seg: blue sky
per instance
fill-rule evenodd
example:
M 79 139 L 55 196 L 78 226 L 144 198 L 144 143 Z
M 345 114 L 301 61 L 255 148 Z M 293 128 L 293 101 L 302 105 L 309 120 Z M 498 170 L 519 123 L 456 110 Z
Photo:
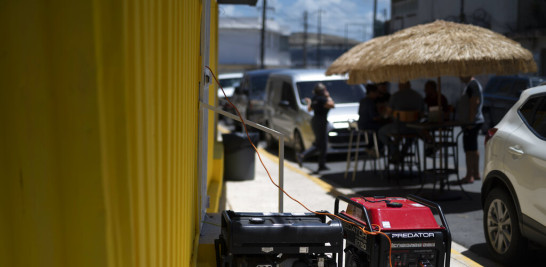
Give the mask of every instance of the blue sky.
M 290 28 L 292 32 L 299 32 L 303 31 L 303 12 L 308 11 L 308 32 L 317 32 L 319 9 L 322 10 L 321 17 L 322 33 L 335 34 L 341 36 L 345 36 L 345 28 L 348 27 L 348 37 L 361 41 L 368 40 L 371 36 L 373 9 L 373 0 L 267 0 L 268 9 L 267 14 L 267 18 L 273 18 L 283 25 Z M 264 0 L 258 0 L 256 7 L 237 5 L 220 5 L 219 12 L 221 17 L 261 17 L 261 8 Z M 385 19 L 385 12 L 388 19 L 390 12 L 390 0 L 377 0 L 377 17 L 380 21 Z

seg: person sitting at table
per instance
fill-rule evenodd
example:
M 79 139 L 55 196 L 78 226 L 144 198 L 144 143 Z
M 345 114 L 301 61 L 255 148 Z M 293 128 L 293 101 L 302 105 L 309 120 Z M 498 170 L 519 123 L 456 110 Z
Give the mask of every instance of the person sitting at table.
M 427 107 L 427 108 L 434 107 L 438 106 L 438 95 L 437 86 L 436 82 L 432 80 L 428 80 L 425 84 L 424 90 L 425 92 L 425 96 L 424 101 Z M 449 110 L 449 107 L 447 99 L 442 93 L 441 95 L 441 101 L 442 109 L 446 114 Z
M 383 82 L 376 84 L 378 89 L 379 95 L 375 101 L 380 115 L 384 117 L 386 117 L 387 113 L 387 108 L 391 95 L 389 91 L 389 83 L 387 82 Z
M 362 98 L 359 103 L 359 109 L 358 113 L 359 115 L 358 126 L 359 130 L 370 130 L 376 133 L 378 129 L 387 122 L 380 114 L 378 108 L 376 101 L 380 95 L 378 88 L 375 84 L 367 84 L 366 87 L 366 97 Z M 371 148 L 374 145 L 371 141 L 367 146 L 367 148 Z M 378 141 L 378 146 L 380 149 L 380 154 L 382 149 L 382 144 Z M 372 140 L 372 136 L 368 136 L 368 140 Z
M 429 121 L 439 121 L 441 117 L 439 114 L 434 115 L 430 107 L 438 107 L 438 95 L 437 86 L 436 82 L 432 80 L 428 80 L 425 84 L 424 90 L 425 94 L 424 102 L 429 113 L 428 112 L 429 117 Z M 425 145 L 424 152 L 426 156 L 430 156 L 434 155 L 435 151 L 432 140 L 432 137 L 429 132 L 423 131 L 421 134 L 425 141 Z M 449 113 L 449 107 L 447 99 L 442 93 L 441 96 L 441 103 L 444 116 Z
M 392 134 L 417 134 L 417 130 L 408 127 L 406 123 L 418 121 L 422 115 L 424 108 L 424 103 L 423 98 L 421 95 L 411 88 L 410 82 L 402 82 L 398 84 L 399 90 L 390 97 L 389 103 L 387 109 L 387 114 L 393 116 L 393 111 L 413 111 L 417 113 L 416 118 L 409 119 L 401 118 L 399 119 L 394 116 L 394 121 L 383 126 L 378 131 L 378 137 L 380 141 L 388 146 L 389 159 L 393 162 L 400 162 L 402 158 L 401 150 L 399 151 L 397 142 L 393 139 Z

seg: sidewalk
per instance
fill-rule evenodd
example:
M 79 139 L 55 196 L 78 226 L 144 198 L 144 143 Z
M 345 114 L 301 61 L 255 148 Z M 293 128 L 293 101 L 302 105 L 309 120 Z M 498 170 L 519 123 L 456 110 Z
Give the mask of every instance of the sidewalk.
M 272 184 L 257 155 L 256 154 L 255 179 L 248 181 L 226 181 L 225 186 L 225 192 L 226 202 L 225 209 L 233 210 L 239 212 L 278 212 L 278 189 Z M 334 201 L 336 196 L 342 194 L 353 194 L 346 189 L 341 192 L 329 184 L 316 177 L 309 174 L 307 169 L 301 169 L 296 165 L 290 162 L 285 161 L 284 174 L 284 188 L 286 192 L 313 211 L 321 210 L 334 211 Z M 464 266 L 483 266 L 462 254 L 474 254 L 465 248 L 453 242 L 451 254 L 451 266 L 457 267 Z M 262 159 L 276 184 L 278 182 L 278 158 L 263 149 L 258 149 Z M 284 195 L 284 212 L 309 212 L 299 204 Z M 480 259 L 480 262 L 489 262 L 488 260 Z M 497 264 L 492 263 L 485 266 L 494 266 Z M 477 258 L 480 256 L 471 256 Z

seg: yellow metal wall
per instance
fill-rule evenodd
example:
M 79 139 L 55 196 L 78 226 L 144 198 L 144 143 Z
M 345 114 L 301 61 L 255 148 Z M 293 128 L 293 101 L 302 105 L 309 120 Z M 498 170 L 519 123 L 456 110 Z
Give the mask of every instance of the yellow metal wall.
M 209 142 L 208 153 L 209 157 L 208 174 L 207 188 L 210 199 L 210 206 L 206 211 L 214 213 L 219 211 L 219 202 L 221 195 L 223 182 L 223 144 L 215 142 L 217 136 L 214 136 L 218 114 L 210 112 L 209 129 L 210 133 L 209 138 Z M 215 0 L 211 2 L 210 45 L 210 55 L 211 59 L 210 66 L 214 71 L 217 78 L 218 76 L 217 69 L 218 47 L 218 5 Z M 217 88 L 218 86 L 214 80 L 209 91 L 209 99 L 210 103 L 217 103 Z
M 0 124 L 0 266 L 191 266 L 195 264 L 195 241 L 197 237 L 199 212 L 198 171 L 198 101 L 201 66 L 200 50 L 201 0 L 133 1 L 86 0 L 76 1 L 16 0 L 0 2 Z M 211 61 L 216 62 L 216 24 L 211 29 Z M 213 137 L 209 134 L 208 173 L 212 173 Z M 212 0 L 212 20 L 216 21 L 217 5 Z M 214 126 L 211 118 L 209 128 Z

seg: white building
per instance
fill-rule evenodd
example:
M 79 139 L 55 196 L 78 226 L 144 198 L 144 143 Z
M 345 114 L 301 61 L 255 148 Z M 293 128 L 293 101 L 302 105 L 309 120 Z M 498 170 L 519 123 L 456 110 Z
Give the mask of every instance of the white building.
M 239 70 L 255 69 L 260 67 L 261 61 L 261 32 L 262 24 L 260 18 L 252 17 L 219 17 L 219 24 L 218 48 L 219 58 L 219 68 L 220 72 Z M 290 32 L 274 20 L 267 20 L 265 36 L 265 45 L 264 62 L 266 68 L 291 67 L 288 40 Z
M 467 24 L 468 23 L 490 29 L 501 34 L 505 34 L 515 29 L 518 21 L 517 13 L 519 4 L 517 0 L 436 0 L 391 0 L 391 16 L 390 31 L 394 32 L 400 29 L 434 21 L 438 19 L 461 22 L 462 16 Z

